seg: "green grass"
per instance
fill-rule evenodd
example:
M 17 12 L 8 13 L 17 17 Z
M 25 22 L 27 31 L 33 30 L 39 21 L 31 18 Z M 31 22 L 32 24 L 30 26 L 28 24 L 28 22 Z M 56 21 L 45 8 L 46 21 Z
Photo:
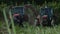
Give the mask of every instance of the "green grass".
M 60 34 L 60 25 L 57 26 L 54 26 L 54 27 L 41 27 L 41 26 L 38 27 L 37 25 L 36 27 L 33 27 L 34 26 L 28 25 L 28 24 L 24 24 L 25 27 L 19 27 L 18 25 L 14 27 L 14 24 L 12 23 L 13 26 L 11 26 L 16 29 L 16 31 L 14 30 L 14 32 L 15 34 Z M 4 16 L 6 21 L 7 29 L 8 29 L 8 31 L 10 32 L 9 29 L 8 23 L 6 19 L 7 19 L 5 13 Z M 0 21 L 0 27 L 2 25 L 1 23 L 3 22 Z M 12 22 L 14 22 L 12 21 Z M 4 13 L 4 12 L 3 12 Z M 11 33 L 10 34 L 11 34 Z
M 2 26 L 2 22 L 0 20 L 0 28 Z
M 19 27 L 18 25 L 14 27 L 14 26 L 12 22 L 12 24 L 13 26 L 11 26 L 15 29 L 13 30 L 12 28 L 13 32 L 13 33 L 18 34 L 60 34 L 60 25 L 52 27 L 43 27 L 39 26 L 38 28 L 38 26 L 34 27 L 30 25 L 28 25 L 28 23 L 23 25 L 26 27 Z M 6 22 L 7 28 L 10 34 L 11 34 L 9 28 L 8 23 L 6 19 L 6 15 L 4 14 Z M 14 22 L 12 20 L 10 21 Z M 10 13 L 10 15 L 11 15 L 11 14 Z M 12 17 L 11 16 L 11 18 L 12 18 Z M 15 30 L 16 30 L 16 31 L 15 32 Z
M 60 25 L 52 27 L 39 27 L 41 26 L 37 27 L 29 26 L 26 28 L 27 27 L 21 28 L 17 26 L 16 27 L 16 33 L 19 34 L 60 34 Z
M 28 25 L 24 24 L 25 26 L 26 27 L 21 27 L 17 26 L 19 25 L 15 26 L 16 30 L 16 33 L 19 34 L 60 34 L 60 25 L 58 25 L 53 27 L 49 27 L 45 26 L 47 27 L 37 26 L 36 27 L 26 24 Z

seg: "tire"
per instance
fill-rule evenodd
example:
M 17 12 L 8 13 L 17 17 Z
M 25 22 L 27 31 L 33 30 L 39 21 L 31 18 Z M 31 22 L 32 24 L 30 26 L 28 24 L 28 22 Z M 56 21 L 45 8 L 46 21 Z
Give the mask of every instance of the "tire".
M 42 24 L 43 26 L 47 26 L 48 22 L 47 21 L 43 21 Z

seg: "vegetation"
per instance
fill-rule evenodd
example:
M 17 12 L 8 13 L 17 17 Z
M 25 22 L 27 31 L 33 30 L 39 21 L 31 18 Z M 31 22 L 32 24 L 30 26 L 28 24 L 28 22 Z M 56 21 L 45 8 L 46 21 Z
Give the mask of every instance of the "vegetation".
M 2 17 L 1 18 L 4 16 L 6 24 L 8 31 L 9 34 L 13 33 L 14 34 L 60 34 L 60 25 L 55 26 L 51 27 L 46 27 L 38 26 L 34 27 L 30 25 L 26 24 L 24 24 L 24 27 L 19 27 L 18 25 L 14 26 L 13 19 L 11 21 L 11 22 L 13 26 L 11 27 L 14 27 L 10 30 L 8 25 L 8 21 L 6 16 L 7 12 L 4 11 L 6 10 L 2 10 L 6 7 L 8 7 L 8 5 L 8 4 L 4 3 L 6 4 L 2 3 L 0 5 L 0 15 L 2 15 Z M 55 13 L 56 13 L 58 18 L 58 22 L 56 23 L 60 23 L 59 21 L 60 19 L 60 1 L 59 3 L 55 2 L 50 2 L 48 3 L 47 4 L 48 6 L 53 8 Z M 1 23 L 3 22 L 0 21 L 0 27 L 2 24 Z M 38 6 L 41 7 L 40 5 L 36 5 L 38 9 Z M 9 4 L 10 7 L 10 4 L 12 4 L 12 2 Z M 41 6 L 45 5 L 45 2 L 44 4 Z M 34 5 L 34 3 L 31 4 Z M 3 13 L 4 15 L 1 14 Z M 12 18 L 12 16 L 10 17 Z M 15 3 L 14 2 L 14 4 L 15 4 Z M 22 4 L 23 6 L 23 3 Z M 42 3 L 41 2 L 41 4 L 42 4 Z M 10 14 L 11 16 L 11 13 Z M 12 30 L 13 30 L 13 31 L 12 32 Z M 11 0 L 11 1 L 12 1 L 12 0 Z
M 37 27 L 29 26 L 26 28 L 19 28 L 17 25 L 16 32 L 18 34 L 59 34 L 60 32 L 60 27 L 59 26 L 51 27 L 40 27 L 42 26 Z M 17 28 L 18 28 L 18 29 L 17 30 Z

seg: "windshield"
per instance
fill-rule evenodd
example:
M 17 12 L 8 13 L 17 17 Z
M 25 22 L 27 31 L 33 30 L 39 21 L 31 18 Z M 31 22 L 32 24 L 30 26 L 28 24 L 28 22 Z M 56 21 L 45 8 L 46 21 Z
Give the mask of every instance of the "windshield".
M 14 7 L 12 10 L 12 14 L 16 13 L 23 14 L 24 14 L 24 8 L 22 7 Z
M 41 8 L 40 14 L 42 15 L 40 16 L 47 15 L 51 16 L 52 15 L 51 8 Z

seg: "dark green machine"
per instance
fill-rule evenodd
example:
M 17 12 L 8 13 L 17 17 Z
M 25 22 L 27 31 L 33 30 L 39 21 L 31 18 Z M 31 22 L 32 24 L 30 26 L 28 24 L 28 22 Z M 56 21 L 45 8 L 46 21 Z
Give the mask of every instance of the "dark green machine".
M 53 18 L 53 13 L 54 13 L 52 8 L 48 7 L 45 7 L 40 9 L 40 14 L 42 22 L 41 24 L 46 25 L 52 25 L 54 21 Z

